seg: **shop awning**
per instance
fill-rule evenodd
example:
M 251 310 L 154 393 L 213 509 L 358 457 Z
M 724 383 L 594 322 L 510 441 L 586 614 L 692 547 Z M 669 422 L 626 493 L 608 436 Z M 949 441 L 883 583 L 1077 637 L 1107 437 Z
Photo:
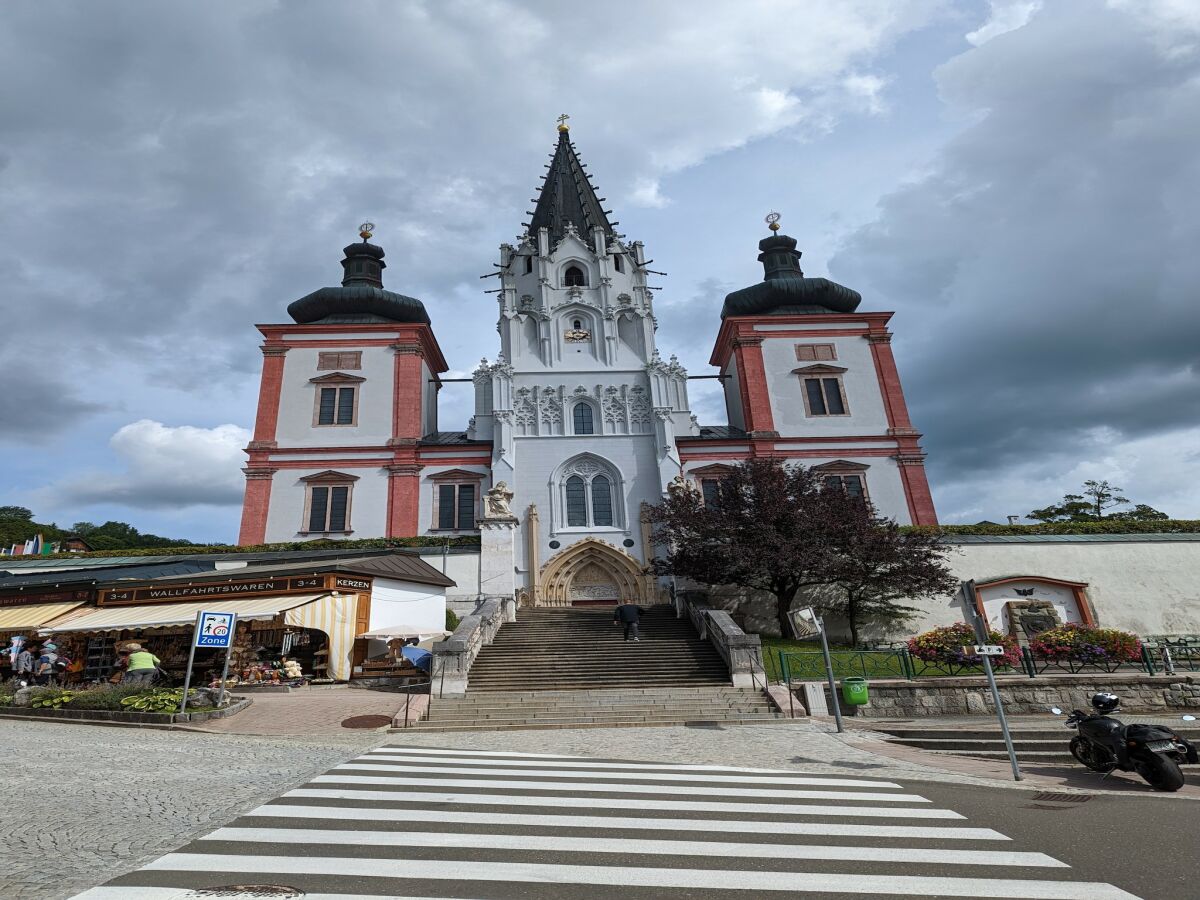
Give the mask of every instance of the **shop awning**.
M 77 602 L 61 602 L 11 607 L 0 609 L 0 632 L 8 632 L 43 628 L 59 618 L 83 605 Z
M 327 595 L 317 594 L 262 597 L 240 600 L 204 600 L 181 603 L 135 605 L 97 608 L 76 616 L 56 627 L 50 628 L 43 626 L 40 630 L 41 634 L 75 632 L 96 632 L 167 627 L 193 624 L 199 611 L 234 612 L 241 621 L 271 619 L 286 611 L 309 604 Z
M 432 638 L 442 638 L 452 633 L 444 630 L 417 627 L 403 624 L 402 625 L 390 626 L 375 629 L 358 635 L 359 639 L 375 639 L 380 640 L 407 639 L 416 638 L 421 641 L 428 640 Z

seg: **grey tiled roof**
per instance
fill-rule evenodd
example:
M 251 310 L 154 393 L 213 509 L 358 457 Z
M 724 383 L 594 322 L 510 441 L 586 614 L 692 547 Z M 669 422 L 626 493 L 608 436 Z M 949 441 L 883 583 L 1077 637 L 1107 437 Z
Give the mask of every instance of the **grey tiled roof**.
M 743 439 L 747 437 L 746 432 L 739 428 L 730 425 L 720 426 L 709 426 L 701 425 L 699 436 L 680 435 L 679 440 L 714 440 Z
M 427 434 L 419 442 L 423 445 L 491 445 L 492 441 L 470 439 L 465 431 L 439 431 Z

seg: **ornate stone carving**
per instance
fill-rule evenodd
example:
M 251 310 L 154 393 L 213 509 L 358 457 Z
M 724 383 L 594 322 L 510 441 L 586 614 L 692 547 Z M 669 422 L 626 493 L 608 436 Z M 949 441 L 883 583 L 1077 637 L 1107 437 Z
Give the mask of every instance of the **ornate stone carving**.
M 561 425 L 563 421 L 562 405 L 558 396 L 553 388 L 548 387 L 543 389 L 542 394 L 538 402 L 540 418 L 543 424 L 551 426 Z
M 485 497 L 484 519 L 514 519 L 510 505 L 515 494 L 508 487 L 505 481 L 498 481 L 493 488 L 486 492 Z
M 517 424 L 528 427 L 534 425 L 537 416 L 531 389 L 524 387 L 517 389 L 514 403 L 514 419 Z
M 587 342 L 591 340 L 591 334 L 589 331 L 580 329 L 572 329 L 564 332 L 564 340 L 569 343 Z

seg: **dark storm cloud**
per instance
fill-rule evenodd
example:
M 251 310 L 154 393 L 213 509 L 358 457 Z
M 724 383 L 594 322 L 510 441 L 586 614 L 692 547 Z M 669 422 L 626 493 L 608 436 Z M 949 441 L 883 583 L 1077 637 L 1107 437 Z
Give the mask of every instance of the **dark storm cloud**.
M 926 431 L 934 476 L 960 480 L 1032 460 L 1080 460 L 1086 436 L 1107 429 L 1117 439 L 1139 439 L 1177 429 L 1200 416 L 1199 344 L 1200 222 L 1194 203 L 1200 189 L 1196 123 L 1200 122 L 1200 60 L 1194 33 L 1164 31 L 1131 11 L 1087 2 L 1058 2 L 1046 5 L 1029 23 L 949 62 L 936 74 L 942 95 L 953 108 L 978 118 L 945 148 L 927 176 L 883 199 L 878 221 L 854 233 L 832 265 L 836 275 L 883 298 L 903 315 L 897 347 L 915 420 Z
M 75 424 L 84 417 L 103 409 L 103 405 L 80 399 L 76 392 L 77 387 L 46 376 L 35 363 L 24 370 L 24 377 L 13 380 L 13 389 L 0 391 L 0 443 L 18 444 L 41 443 L 54 437 Z

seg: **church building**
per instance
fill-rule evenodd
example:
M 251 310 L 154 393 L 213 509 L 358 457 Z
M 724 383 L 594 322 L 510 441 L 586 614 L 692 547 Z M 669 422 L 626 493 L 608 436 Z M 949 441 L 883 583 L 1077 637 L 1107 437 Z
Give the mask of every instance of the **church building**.
M 709 361 L 724 390 L 727 422 L 701 425 L 688 404 L 688 373 L 669 351 L 670 335 L 658 335 L 645 249 L 616 230 L 563 124 L 533 214 L 517 244 L 501 244 L 497 300 L 499 348 L 474 370 L 475 413 L 466 427 L 438 423 L 438 392 L 448 366 L 423 303 L 383 288 L 384 250 L 370 242 L 370 226 L 344 252 L 342 286 L 322 288 L 288 305 L 289 322 L 259 325 L 264 359 L 255 430 L 249 446 L 240 540 L 242 545 L 324 538 L 482 535 L 481 595 L 518 595 L 539 606 L 658 596 L 659 586 L 642 572 L 653 552 L 639 514 L 680 477 L 706 493 L 729 468 L 750 457 L 771 456 L 810 466 L 831 484 L 868 498 L 879 512 L 904 524 L 936 524 L 918 433 L 909 418 L 890 344 L 889 312 L 860 311 L 861 295 L 828 279 L 804 277 L 795 240 L 776 230 L 758 243 L 764 279 L 725 297 Z

